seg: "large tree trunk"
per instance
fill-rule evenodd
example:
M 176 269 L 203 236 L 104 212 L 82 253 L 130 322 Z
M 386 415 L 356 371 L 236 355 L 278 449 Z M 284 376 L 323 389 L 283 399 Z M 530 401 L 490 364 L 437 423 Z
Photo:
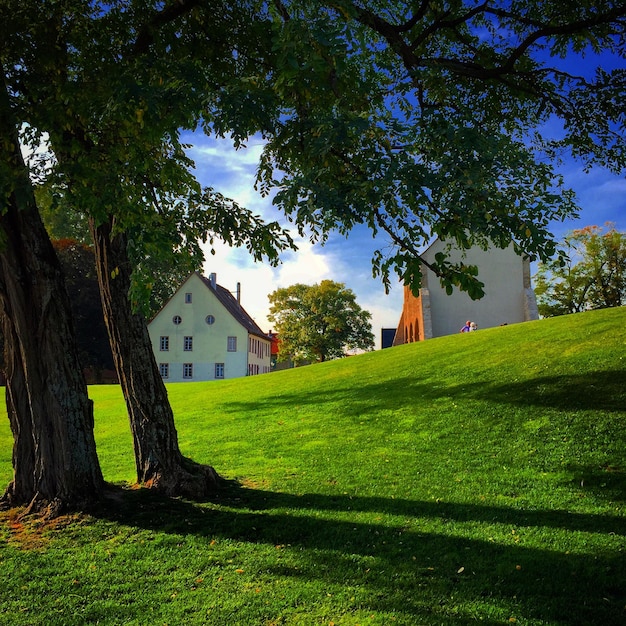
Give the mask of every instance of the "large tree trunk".
M 96 499 L 105 485 L 98 462 L 93 431 L 93 408 L 79 363 L 69 302 L 61 269 L 36 207 L 27 169 L 22 158 L 15 125 L 12 123 L 7 91 L 3 88 L 0 93 L 0 159 L 5 177 L 0 188 L 0 307 L 3 317 L 7 382 L 7 406 L 14 439 L 13 461 L 14 477 L 2 499 L 6 506 L 28 505 L 27 512 L 43 510 L 56 514 L 66 509 L 80 508 Z
M 131 280 L 131 267 L 127 251 L 127 239 L 124 233 L 113 233 L 114 218 L 110 218 L 107 222 L 98 225 L 90 224 L 95 247 L 96 263 L 105 321 L 109 335 L 115 365 L 126 403 L 132 431 L 138 483 L 170 495 L 179 495 L 194 498 L 199 498 L 215 492 L 222 480 L 212 467 L 198 464 L 184 457 L 180 452 L 172 409 L 152 349 L 145 319 L 140 313 L 133 313 L 129 295 Z
M 8 316 L 2 310 L 2 329 L 4 346 L 4 370 L 6 381 L 5 395 L 8 416 L 14 441 L 12 459 L 14 474 L 13 480 L 8 487 L 5 494 L 6 501 L 19 500 L 19 494 L 35 494 L 35 449 L 24 369 L 22 365 L 20 352 L 16 348 L 19 344 L 15 328 Z

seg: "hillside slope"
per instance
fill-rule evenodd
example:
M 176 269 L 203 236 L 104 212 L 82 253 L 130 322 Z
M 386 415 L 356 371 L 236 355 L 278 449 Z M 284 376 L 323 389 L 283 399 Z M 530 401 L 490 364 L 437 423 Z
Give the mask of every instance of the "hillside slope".
M 478 459 L 481 464 L 490 445 L 498 445 L 498 456 L 548 473 L 570 471 L 578 476 L 617 464 L 624 449 L 624 410 L 626 406 L 626 309 L 613 309 L 481 331 L 473 334 L 461 334 L 265 376 L 214 383 L 170 386 L 170 396 L 177 414 L 182 443 L 190 455 L 210 460 L 228 474 L 248 476 L 251 456 L 260 460 L 254 476 L 283 482 L 279 467 L 292 472 L 289 449 L 295 438 L 334 473 L 333 449 L 340 444 L 344 454 L 355 454 L 352 471 L 380 475 L 379 461 L 386 456 L 411 464 L 415 470 L 442 460 L 429 457 L 443 453 L 448 439 L 451 456 L 445 460 L 451 477 L 468 472 Z M 586 459 L 579 448 L 588 437 L 591 457 Z M 576 445 L 577 469 L 568 454 L 568 445 Z M 542 448 L 541 458 L 532 457 L 540 441 Z M 383 480 L 378 489 L 388 491 L 389 483 Z M 261 459 L 272 459 L 268 472 Z M 456 449 L 461 442 L 470 447 L 462 451 Z
M 115 502 L 76 522 L 44 529 L 14 524 L 10 517 L 0 529 L 0 605 L 10 625 L 52 624 L 236 624 L 439 625 L 456 626 L 470 623 L 566 626 L 623 624 L 626 617 L 626 339 L 626 308 L 594 312 L 447 337 L 269 375 L 212 383 L 181 383 L 168 386 L 183 453 L 209 464 L 237 484 L 207 503 L 154 498 L 141 490 L 126 490 Z M 132 447 L 124 404 L 117 386 L 90 387 L 95 404 L 97 448 L 107 481 L 133 481 Z M 6 419 L 0 425 L 0 481 L 10 479 L 10 436 Z
M 584 460 L 578 448 L 579 474 L 607 466 L 622 466 L 625 439 L 626 379 L 626 308 L 598 311 L 451 336 L 268 375 L 216 382 L 172 384 L 168 387 L 184 452 L 199 460 L 210 462 L 228 477 L 250 477 L 282 482 L 280 467 L 288 468 L 292 437 L 313 454 L 317 452 L 333 467 L 333 449 L 340 440 L 343 452 L 357 455 L 354 471 L 365 471 L 363 463 L 369 464 L 372 477 L 379 473 L 377 462 L 388 453 L 396 459 L 408 454 L 407 462 L 428 464 L 429 451 L 439 455 L 443 440 L 450 438 L 451 452 L 470 430 L 471 450 L 452 454 L 446 465 L 467 467 L 477 452 L 473 447 L 498 442 L 499 454 L 527 460 L 542 471 L 563 471 L 562 457 L 573 472 L 573 461 L 567 455 L 568 444 L 582 445 L 587 437 L 595 459 Z M 100 455 L 108 480 L 132 480 L 133 465 L 124 405 L 117 386 L 93 386 L 90 393 L 95 403 L 97 437 L 103 450 Z M 10 478 L 10 435 L 6 421 L 2 419 L 0 435 L 4 459 L 0 459 L 0 479 Z M 538 438 L 545 446 L 541 459 L 532 459 L 533 444 Z M 554 439 L 554 458 L 550 453 L 549 440 Z

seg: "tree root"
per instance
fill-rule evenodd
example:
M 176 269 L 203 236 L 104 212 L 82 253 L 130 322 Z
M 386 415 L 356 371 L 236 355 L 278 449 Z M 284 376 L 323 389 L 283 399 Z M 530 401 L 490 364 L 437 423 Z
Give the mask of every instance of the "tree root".
M 152 489 L 169 497 L 182 497 L 195 500 L 214 495 L 226 485 L 227 481 L 220 476 L 212 466 L 200 464 L 185 458 L 182 464 L 173 469 L 156 471 L 149 479 L 141 483 L 142 487 Z
M 0 510 L 5 511 L 12 509 L 20 509 L 18 519 L 26 518 L 30 516 L 36 516 L 46 520 L 51 520 L 70 512 L 81 512 L 88 511 L 98 500 L 100 494 L 95 494 L 91 498 L 67 499 L 59 496 L 52 498 L 47 498 L 40 493 L 19 495 L 14 492 L 11 483 L 0 498 Z

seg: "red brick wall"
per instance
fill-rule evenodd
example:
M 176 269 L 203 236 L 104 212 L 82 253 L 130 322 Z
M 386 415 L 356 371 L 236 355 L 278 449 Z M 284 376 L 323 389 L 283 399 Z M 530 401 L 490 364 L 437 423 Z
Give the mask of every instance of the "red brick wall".
M 404 286 L 404 298 L 403 309 L 399 324 L 394 341 L 394 345 L 396 345 L 424 340 L 422 304 L 421 298 L 414 296 L 409 287 Z

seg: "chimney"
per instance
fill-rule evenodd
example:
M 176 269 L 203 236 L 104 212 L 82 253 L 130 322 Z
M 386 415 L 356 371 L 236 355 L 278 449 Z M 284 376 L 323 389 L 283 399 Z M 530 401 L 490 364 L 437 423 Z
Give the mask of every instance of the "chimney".
M 241 303 L 240 301 L 241 299 L 241 283 L 239 282 L 237 282 L 236 291 L 236 297 L 238 305 L 242 304 Z
M 211 287 L 215 290 L 216 288 L 216 273 L 211 273 L 209 276 L 209 282 Z

